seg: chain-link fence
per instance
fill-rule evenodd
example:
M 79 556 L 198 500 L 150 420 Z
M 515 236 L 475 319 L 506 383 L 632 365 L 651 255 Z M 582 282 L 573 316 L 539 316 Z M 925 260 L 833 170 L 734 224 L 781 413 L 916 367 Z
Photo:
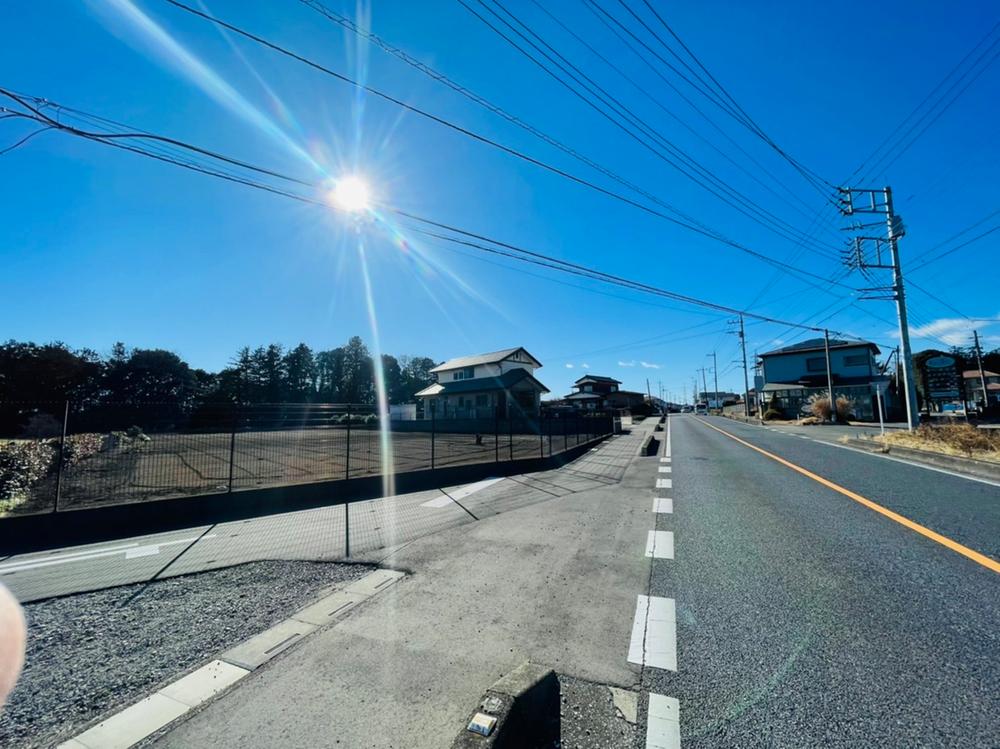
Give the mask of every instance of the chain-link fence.
M 409 421 L 381 419 L 373 406 L 346 404 L 201 405 L 191 409 L 159 403 L 82 405 L 71 403 L 0 403 L 0 515 L 25 514 L 380 475 L 386 470 L 396 473 L 551 456 L 612 433 L 611 417 L 564 415 L 512 418 L 440 418 L 431 413 L 430 418 Z

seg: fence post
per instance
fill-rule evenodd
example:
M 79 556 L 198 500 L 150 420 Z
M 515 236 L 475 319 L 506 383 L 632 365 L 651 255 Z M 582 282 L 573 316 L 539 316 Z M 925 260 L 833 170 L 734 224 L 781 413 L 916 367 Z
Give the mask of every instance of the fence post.
M 350 537 L 349 500 L 344 502 L 345 512 L 345 558 L 350 558 Z
M 351 406 L 350 402 L 347 406 L 347 430 L 346 437 L 345 460 L 345 480 L 349 479 L 350 475 L 351 443 L 351 423 L 352 417 Z
M 540 457 L 544 459 L 544 438 L 541 412 L 539 414 L 537 422 L 539 433 L 539 437 Z
M 508 411 L 508 434 L 509 460 L 512 461 L 513 459 L 513 414 Z
M 57 460 L 57 476 L 53 512 L 58 512 L 58 508 L 61 495 L 63 466 L 64 460 L 64 450 L 67 434 L 69 407 L 69 400 L 64 401 L 64 416 Z
M 552 421 L 551 416 L 548 420 L 548 438 L 549 456 L 552 457 Z
M 494 405 L 494 421 L 495 455 L 495 462 L 499 464 L 499 444 L 498 440 L 499 420 L 499 410 L 498 405 Z
M 577 416 L 575 422 L 576 420 L 576 444 L 579 445 L 581 441 L 581 423 L 580 418 L 581 417 Z
M 431 409 L 431 469 L 434 470 L 435 466 L 435 450 L 436 428 L 436 409 L 434 404 L 432 402 Z
M 234 404 L 231 421 L 231 429 L 229 455 L 228 493 L 232 493 L 233 489 L 235 449 L 235 440 L 238 418 L 238 407 Z

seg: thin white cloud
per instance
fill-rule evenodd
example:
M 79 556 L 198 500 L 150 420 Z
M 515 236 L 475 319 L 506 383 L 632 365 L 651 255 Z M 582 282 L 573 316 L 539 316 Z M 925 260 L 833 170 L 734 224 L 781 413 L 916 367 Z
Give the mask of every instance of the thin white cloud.
M 581 366 L 581 368 L 585 369 L 589 369 L 590 367 L 589 363 L 582 363 Z
M 640 361 L 642 368 L 655 369 L 660 369 L 661 365 L 644 361 Z
M 566 363 L 565 366 L 568 369 L 573 369 L 574 367 L 575 366 L 571 363 Z
M 617 364 L 621 367 L 634 367 L 637 363 L 633 360 L 628 362 L 619 360 Z
M 963 346 L 970 345 L 972 341 L 972 329 L 975 325 L 968 320 L 960 318 L 940 318 L 925 325 L 911 327 L 910 331 L 912 336 L 918 338 L 931 339 L 953 346 Z M 993 325 L 1000 321 L 1000 316 L 977 324 L 985 327 Z

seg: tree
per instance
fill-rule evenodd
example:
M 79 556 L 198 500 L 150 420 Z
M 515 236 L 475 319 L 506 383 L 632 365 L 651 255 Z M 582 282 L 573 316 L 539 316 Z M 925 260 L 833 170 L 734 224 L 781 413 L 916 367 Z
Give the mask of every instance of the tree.
M 371 356 L 361 337 L 353 336 L 343 348 L 343 368 L 341 382 L 341 393 L 344 400 L 350 403 L 369 404 L 374 401 L 373 369 Z
M 283 361 L 285 380 L 285 400 L 298 403 L 312 402 L 316 396 L 317 365 L 312 351 L 305 343 L 301 343 L 286 354 Z
M 134 349 L 124 358 L 124 351 L 116 350 L 107 365 L 104 391 L 106 400 L 131 405 L 154 403 L 184 406 L 196 391 L 196 378 L 189 366 L 174 353 L 160 349 Z
M 382 370 L 387 399 L 389 403 L 401 403 L 406 402 L 407 398 L 402 376 L 401 368 L 397 359 L 393 355 L 383 354 L 381 358 L 382 360 Z
M 316 388 L 318 400 L 322 402 L 338 402 L 343 400 L 341 393 L 341 386 L 343 375 L 344 349 L 339 347 L 331 350 L 318 352 L 315 357 L 317 376 Z
M 408 402 L 413 400 L 415 393 L 433 383 L 434 377 L 430 370 L 436 366 L 435 360 L 425 357 L 414 357 L 404 356 L 399 359 L 402 366 L 402 394 L 399 402 Z

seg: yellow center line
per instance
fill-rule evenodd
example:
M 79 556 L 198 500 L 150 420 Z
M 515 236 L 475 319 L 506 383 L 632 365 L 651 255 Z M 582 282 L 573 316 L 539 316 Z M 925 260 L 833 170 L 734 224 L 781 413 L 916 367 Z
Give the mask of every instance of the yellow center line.
M 888 509 L 881 505 L 768 451 L 763 449 L 701 419 L 697 419 L 700 423 L 769 458 L 829 488 L 934 541 L 964 556 L 994 572 L 1000 573 L 1000 563 L 989 556 L 984 555 Z

